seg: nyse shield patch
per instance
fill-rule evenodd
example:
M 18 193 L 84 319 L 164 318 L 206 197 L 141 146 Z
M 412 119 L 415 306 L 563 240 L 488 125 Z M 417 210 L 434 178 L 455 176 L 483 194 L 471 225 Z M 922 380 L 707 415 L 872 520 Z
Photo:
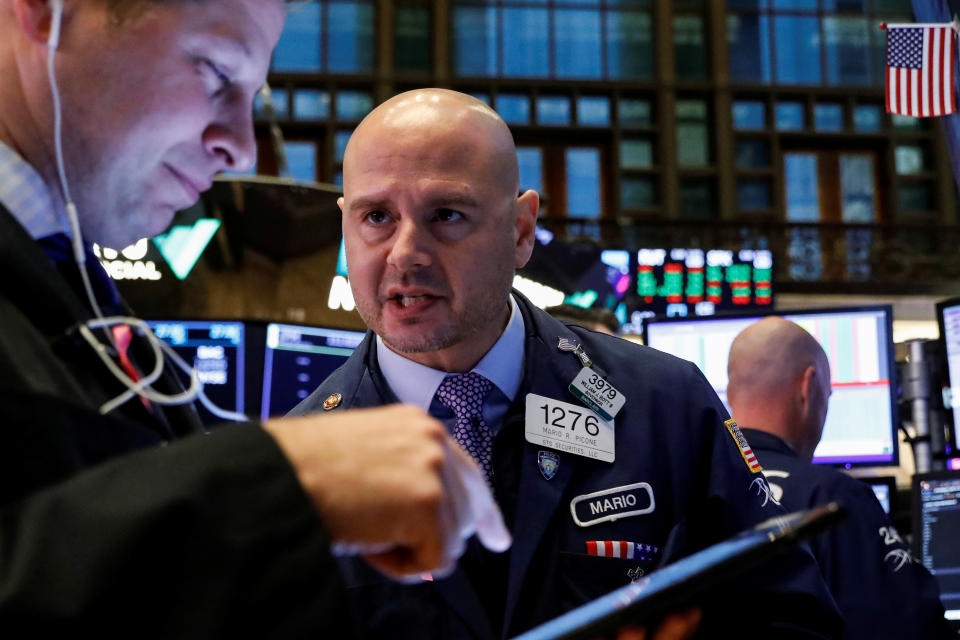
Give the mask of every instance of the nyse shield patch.
M 556 474 L 559 464 L 559 456 L 555 453 L 542 450 L 538 452 L 538 467 L 542 476 L 547 480 L 551 480 Z
M 641 482 L 612 488 L 578 496 L 573 499 L 570 504 L 571 513 L 574 521 L 578 526 L 587 527 L 603 522 L 609 521 L 651 513 L 655 510 L 655 502 L 653 490 L 649 483 Z

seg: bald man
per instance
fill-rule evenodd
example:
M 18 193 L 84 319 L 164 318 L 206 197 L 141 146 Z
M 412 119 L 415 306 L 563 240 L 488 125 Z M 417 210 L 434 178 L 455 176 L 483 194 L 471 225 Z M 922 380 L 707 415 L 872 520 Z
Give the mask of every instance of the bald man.
M 656 351 L 554 320 L 510 288 L 515 269 L 525 264 L 532 251 L 539 196 L 531 190 L 518 194 L 517 156 L 510 130 L 493 110 L 470 96 L 438 88 L 402 93 L 379 106 L 355 130 L 344 157 L 343 229 L 350 280 L 359 311 L 371 330 L 353 356 L 294 411 L 307 414 L 339 401 L 334 411 L 402 402 L 418 406 L 442 421 L 485 470 L 516 541 L 510 554 L 497 554 L 470 547 L 459 570 L 446 579 L 425 575 L 418 585 L 394 586 L 357 562 L 346 567 L 355 605 L 372 638 L 507 638 L 638 578 L 662 564 L 783 511 L 755 490 L 766 481 L 745 463 L 734 433 L 724 426 L 725 411 L 696 366 Z M 810 556 L 799 551 L 778 569 L 778 577 L 752 576 L 750 600 L 704 602 L 704 626 L 708 631 L 749 609 L 755 629 L 830 632 L 832 605 Z
M 835 500 L 846 506 L 850 514 L 844 523 L 811 542 L 822 573 L 845 617 L 845 638 L 943 638 L 947 633 L 937 583 L 921 563 L 914 561 L 891 521 L 867 485 L 835 469 L 810 464 L 821 437 L 831 392 L 830 369 L 827 357 L 817 340 L 801 327 L 780 317 L 768 317 L 743 330 L 732 343 L 728 363 L 729 379 L 727 393 L 732 415 L 763 465 L 774 492 L 788 511 L 804 509 Z

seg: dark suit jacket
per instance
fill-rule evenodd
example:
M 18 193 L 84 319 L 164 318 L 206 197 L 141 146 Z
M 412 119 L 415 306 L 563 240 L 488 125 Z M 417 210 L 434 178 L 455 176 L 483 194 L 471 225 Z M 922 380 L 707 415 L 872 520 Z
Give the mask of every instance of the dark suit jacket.
M 509 637 L 626 583 L 652 569 L 784 511 L 762 492 L 763 478 L 749 469 L 725 423 L 726 411 L 698 369 L 692 364 L 654 350 L 554 320 L 514 292 L 525 324 L 524 372 L 519 393 L 494 443 L 494 492 L 514 535 L 514 547 L 500 557 L 473 547 L 452 577 L 411 586 L 392 585 L 357 561 L 346 567 L 354 604 L 372 637 L 486 638 Z M 837 620 L 834 607 L 808 550 L 799 547 L 772 566 L 740 582 L 741 591 L 732 590 L 709 601 L 705 630 L 720 627 L 785 637 L 834 633 Z M 576 404 L 567 387 L 581 369 L 574 354 L 557 349 L 560 337 L 583 346 L 598 372 L 626 396 L 626 403 L 615 419 L 616 459 L 612 464 L 557 451 L 557 474 L 548 480 L 540 470 L 540 453 L 551 450 L 524 441 L 525 397 L 531 393 Z M 325 397 L 336 392 L 344 396 L 338 410 L 396 402 L 377 365 L 375 343 L 371 333 L 348 361 L 293 411 L 300 414 L 320 410 Z M 621 541 L 644 545 L 634 559 L 588 556 L 589 541 Z M 621 515 L 618 519 L 592 522 L 604 515 Z M 607 492 L 595 498 L 575 499 L 598 492 Z M 629 515 L 647 506 L 648 513 Z
M 120 390 L 88 346 L 77 339 L 75 325 L 89 318 L 90 313 L 47 258 L 9 213 L 0 205 L 0 627 L 12 638 L 18 630 L 45 637 L 57 631 L 93 631 L 99 636 L 202 638 L 233 636 L 297 637 L 327 629 L 332 638 L 350 634 L 342 624 L 341 585 L 320 521 L 274 441 L 254 422 L 175 440 L 174 434 L 191 431 L 189 414 L 155 408 L 152 415 L 135 399 L 113 415 L 101 417 L 96 408 Z
M 743 429 L 768 474 L 769 482 L 778 492 L 782 490 L 781 502 L 790 510 L 801 510 L 832 501 L 840 502 L 850 514 L 843 523 L 811 541 L 811 547 L 846 622 L 845 639 L 945 638 L 949 635 L 936 579 L 915 559 L 867 484 L 830 467 L 811 464 L 799 458 L 783 440 L 772 434 L 754 429 Z

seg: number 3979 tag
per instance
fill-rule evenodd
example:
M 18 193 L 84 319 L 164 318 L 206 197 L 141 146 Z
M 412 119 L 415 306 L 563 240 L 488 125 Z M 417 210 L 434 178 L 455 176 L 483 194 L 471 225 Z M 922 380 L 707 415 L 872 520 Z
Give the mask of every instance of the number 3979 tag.
M 615 443 L 613 423 L 604 419 L 588 408 L 531 393 L 526 395 L 525 426 L 525 436 L 527 441 L 537 445 L 606 462 L 615 462 Z
M 625 397 L 600 375 L 590 367 L 583 367 L 579 373 L 569 385 L 569 391 L 579 400 L 595 411 L 606 420 L 613 420 L 625 403 Z

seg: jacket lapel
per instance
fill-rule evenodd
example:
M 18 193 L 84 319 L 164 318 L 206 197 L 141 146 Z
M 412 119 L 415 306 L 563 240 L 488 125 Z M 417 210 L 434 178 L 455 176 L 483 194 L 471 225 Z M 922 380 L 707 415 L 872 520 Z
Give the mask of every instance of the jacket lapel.
M 341 406 L 345 409 L 381 406 L 399 402 L 381 374 L 376 355 L 375 341 L 373 333 L 369 332 L 349 360 L 323 384 L 324 392 L 339 392 L 344 394 L 344 400 Z M 496 637 L 478 595 L 462 570 L 458 568 L 448 577 L 434 581 L 430 586 L 465 623 L 466 627 L 472 630 L 476 637 L 487 639 Z M 354 389 L 342 388 L 348 380 L 357 380 Z
M 514 544 L 510 551 L 510 558 L 503 633 L 507 635 L 532 560 L 550 521 L 561 504 L 564 493 L 578 463 L 578 456 L 554 451 L 562 460 L 553 479 L 546 481 L 539 471 L 538 453 L 545 448 L 524 441 L 517 504 L 523 506 L 522 523 L 519 514 L 514 524 Z M 574 354 L 560 354 L 557 349 L 557 342 L 562 336 L 577 345 L 581 340 L 564 325 L 547 316 L 535 315 L 526 300 L 514 292 L 524 316 L 527 333 L 524 358 L 525 362 L 524 382 L 517 400 L 520 410 L 515 412 L 510 422 L 523 433 L 525 414 L 525 397 L 528 392 L 569 402 L 576 402 L 566 389 L 581 368 Z M 515 535 L 521 525 L 523 535 Z

